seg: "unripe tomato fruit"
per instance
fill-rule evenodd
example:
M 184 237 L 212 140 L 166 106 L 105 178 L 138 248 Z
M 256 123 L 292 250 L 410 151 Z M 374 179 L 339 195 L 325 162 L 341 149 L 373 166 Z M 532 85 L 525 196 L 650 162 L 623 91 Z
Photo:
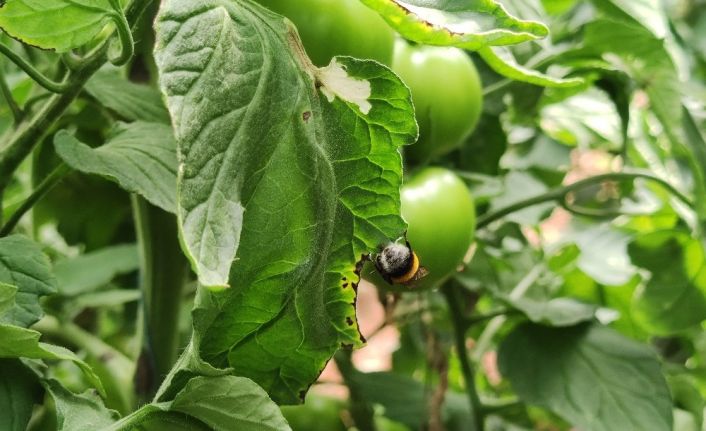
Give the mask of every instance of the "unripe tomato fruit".
M 456 271 L 457 267 L 461 264 L 473 241 L 475 232 L 475 209 L 473 200 L 469 190 L 461 179 L 450 170 L 437 167 L 424 168 L 404 184 L 401 190 L 401 212 L 408 225 L 407 238 L 421 265 L 428 271 L 427 275 L 415 282 L 410 287 L 403 285 L 390 285 L 377 273 L 372 265 L 366 265 L 363 275 L 366 279 L 381 288 L 399 292 L 419 291 L 437 287 Z
M 424 162 L 447 153 L 463 144 L 476 127 L 482 110 L 482 85 L 477 71 L 472 61 L 464 51 L 457 48 L 411 45 L 404 41 L 399 41 L 395 47 L 392 69 L 410 88 L 415 108 L 420 134 L 417 143 L 405 148 L 405 157 L 408 162 Z
M 290 19 L 296 26 L 308 55 L 314 64 L 321 67 L 328 65 L 333 56 L 342 55 L 365 59 L 373 59 L 388 65 L 391 61 L 394 47 L 395 33 L 380 16 L 357 0 L 257 0 L 265 7 Z

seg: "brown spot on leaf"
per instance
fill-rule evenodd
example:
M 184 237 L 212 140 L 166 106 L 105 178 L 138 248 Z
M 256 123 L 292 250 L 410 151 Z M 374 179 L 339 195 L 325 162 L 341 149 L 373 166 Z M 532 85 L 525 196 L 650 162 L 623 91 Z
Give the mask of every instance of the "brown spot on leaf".
M 312 115 L 311 111 L 306 111 L 302 113 L 302 118 L 304 122 L 308 122 Z
M 348 287 L 348 283 L 346 282 L 347 283 L 343 283 L 342 286 L 344 289 Z
M 349 326 L 353 326 L 354 322 L 352 318 L 349 316 L 346 317 L 346 322 Z

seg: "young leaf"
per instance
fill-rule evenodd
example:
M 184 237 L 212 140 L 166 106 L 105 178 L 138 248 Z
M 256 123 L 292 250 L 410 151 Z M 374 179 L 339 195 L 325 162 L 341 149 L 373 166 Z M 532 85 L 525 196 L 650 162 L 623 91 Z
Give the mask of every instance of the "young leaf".
M 234 429 L 243 430 L 282 431 L 290 429 L 278 406 L 272 402 L 265 391 L 251 380 L 245 378 L 232 376 L 220 377 L 198 377 L 191 379 L 170 405 L 170 410 L 185 413 L 197 419 L 211 427 L 215 431 L 228 431 Z
M 171 128 L 165 124 L 136 122 L 118 126 L 106 144 L 94 149 L 82 143 L 65 131 L 58 132 L 55 137 L 55 147 L 58 155 L 70 166 L 77 170 L 87 173 L 100 175 L 119 184 L 124 190 L 142 195 L 151 203 L 169 212 L 175 213 L 176 183 L 176 147 Z
M 0 428 L 4 431 L 25 431 L 32 415 L 34 403 L 41 401 L 41 388 L 34 373 L 29 370 L 19 359 L 0 359 L 0 412 Z
M 209 0 L 198 4 L 184 0 L 164 1 L 158 19 L 156 57 L 175 130 L 180 156 L 178 211 L 182 241 L 202 284 L 209 286 L 232 285 L 232 289 L 205 294 L 201 307 L 195 311 L 195 350 L 215 366 L 234 366 L 236 373 L 251 378 L 266 389 L 277 402 L 295 403 L 307 390 L 338 346 L 361 344 L 355 317 L 356 262 L 380 244 L 401 236 L 405 226 L 399 214 L 399 191 L 402 165 L 398 147 L 413 141 L 417 133 L 409 91 L 391 71 L 376 62 L 337 57 L 326 69 L 315 69 L 304 55 L 295 32 L 284 19 L 246 1 Z
M 118 418 L 118 413 L 112 410 L 106 408 L 99 396 L 90 390 L 82 394 L 75 394 L 66 389 L 57 380 L 49 380 L 42 383 L 49 394 L 53 397 L 56 408 L 57 426 L 57 431 L 94 431 L 99 430 L 114 423 Z
M 109 0 L 6 0 L 0 7 L 0 28 L 13 37 L 27 44 L 47 49 L 54 49 L 58 52 L 65 52 L 89 43 L 112 19 L 112 15 L 116 14 Z
M 544 38 L 549 34 L 547 27 L 538 22 L 521 20 L 510 15 L 500 3 L 492 0 L 485 0 L 470 2 L 463 0 L 440 1 L 436 0 L 362 0 L 363 3 L 380 13 L 383 18 L 405 38 L 419 43 L 431 45 L 456 46 L 474 51 L 487 46 L 511 45 L 526 41 Z
M 669 390 L 660 369 L 660 364 L 650 348 L 620 335 L 612 330 L 602 326 L 585 324 L 566 328 L 549 328 L 529 323 L 515 329 L 502 343 L 499 352 L 499 364 L 501 373 L 509 379 L 514 389 L 523 401 L 544 407 L 559 415 L 578 428 L 595 431 L 672 431 L 672 405 Z
M 54 268 L 60 295 L 65 296 L 75 296 L 96 290 L 110 282 L 116 275 L 128 273 L 137 270 L 139 266 L 138 252 L 135 244 L 119 245 L 103 248 L 97 251 L 81 255 L 75 258 L 62 260 L 56 263 Z
M 18 290 L 17 287 L 9 284 L 0 282 L 0 315 L 13 307 L 15 303 L 15 298 Z
M 686 233 L 674 231 L 662 231 L 639 236 L 629 244 L 629 253 L 634 264 L 650 271 L 650 276 L 636 292 L 633 303 L 635 315 L 642 325 L 652 333 L 662 335 L 669 335 L 699 325 L 706 317 L 706 254 L 700 240 L 692 238 Z
M 159 92 L 152 87 L 131 82 L 121 76 L 118 69 L 110 68 L 104 68 L 99 71 L 86 83 L 85 90 L 103 105 L 124 119 L 131 121 L 140 121 L 169 124 L 169 115 Z
M 0 315 L 0 322 L 9 323 L 27 327 L 39 320 L 43 313 L 39 303 L 39 298 L 56 292 L 56 281 L 50 269 L 50 263 L 38 245 L 27 238 L 19 235 L 0 238 L 0 282 L 12 285 L 17 287 L 14 306 Z
M 570 326 L 582 322 L 593 320 L 598 307 L 592 305 L 580 302 L 571 298 L 555 298 L 547 300 L 537 300 L 530 298 L 524 297 L 517 299 L 507 298 L 505 301 L 526 315 L 532 322 L 554 326 Z
M 88 364 L 79 358 L 72 352 L 62 347 L 39 342 L 41 334 L 33 330 L 5 324 L 0 324 L 0 358 L 22 358 L 37 359 L 60 360 L 68 360 L 73 362 L 80 368 L 95 387 L 104 395 L 104 391 L 100 380 Z

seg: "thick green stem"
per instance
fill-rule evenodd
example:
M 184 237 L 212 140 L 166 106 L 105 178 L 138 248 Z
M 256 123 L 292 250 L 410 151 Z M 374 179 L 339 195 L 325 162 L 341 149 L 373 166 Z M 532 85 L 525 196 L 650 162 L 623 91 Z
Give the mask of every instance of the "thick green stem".
M 0 238 L 9 235 L 17 225 L 23 216 L 57 184 L 70 172 L 70 168 L 66 165 L 62 163 L 43 180 L 31 194 L 9 218 L 5 224 L 0 229 Z
M 482 431 L 484 428 L 484 419 L 483 408 L 476 387 L 473 366 L 470 361 L 466 346 L 466 318 L 460 304 L 460 298 L 455 287 L 452 283 L 447 283 L 443 285 L 441 290 L 445 297 L 448 305 L 454 330 L 455 345 L 462 373 L 464 377 L 466 389 L 469 401 L 474 431 Z
M 82 87 L 87 81 L 106 61 L 107 44 L 103 44 L 102 48 L 97 52 L 101 55 L 94 55 L 77 69 L 71 71 L 65 81 L 65 88 L 61 87 L 62 93 L 52 95 L 34 115 L 21 125 L 11 138 L 9 143 L 0 149 L 0 194 L 8 185 L 15 171 L 26 157 L 30 154 L 36 145 L 64 112 L 81 91 Z M 128 23 L 134 23 L 152 0 L 136 0 L 131 2 L 126 13 Z
M 374 420 L 374 412 L 373 408 L 362 393 L 357 382 L 355 380 L 355 374 L 358 373 L 352 362 L 352 351 L 344 349 L 337 352 L 334 358 L 337 366 L 349 391 L 350 397 L 350 412 L 357 429 L 364 431 L 376 431 Z
M 187 280 L 188 270 L 188 262 L 181 250 L 178 238 L 176 216 L 152 205 L 142 198 L 132 195 L 133 208 L 141 259 L 141 287 L 143 294 L 143 306 L 145 321 L 145 348 L 143 366 L 147 366 L 148 370 L 140 370 L 139 376 L 146 378 L 141 387 L 147 397 L 151 397 L 176 361 L 179 348 L 179 322 L 184 286 Z
M 132 410 L 134 404 L 133 383 L 134 363 L 124 355 L 97 337 L 71 322 L 59 322 L 54 316 L 46 316 L 34 325 L 34 329 L 65 344 L 84 350 L 89 356 L 89 363 L 99 376 L 106 389 L 108 407 L 113 408 L 124 414 Z
M 560 201 L 564 203 L 568 195 L 571 193 L 593 185 L 608 181 L 621 181 L 632 180 L 638 178 L 649 180 L 659 184 L 663 187 L 678 199 L 693 209 L 694 205 L 690 199 L 683 194 L 672 185 L 666 181 L 651 174 L 640 172 L 621 172 L 619 173 L 611 173 L 594 176 L 576 182 L 560 188 L 555 189 L 543 194 L 520 201 L 490 213 L 485 214 L 478 219 L 477 226 L 478 229 L 485 227 L 494 222 L 510 214 L 535 205 L 547 202 L 556 201 Z

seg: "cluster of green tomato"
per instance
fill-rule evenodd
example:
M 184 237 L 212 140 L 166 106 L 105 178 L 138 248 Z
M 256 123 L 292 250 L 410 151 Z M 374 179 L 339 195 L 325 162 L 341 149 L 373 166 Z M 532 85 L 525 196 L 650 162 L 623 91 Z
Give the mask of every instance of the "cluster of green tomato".
M 482 103 L 482 89 L 479 77 L 472 61 L 464 51 L 454 48 L 413 45 L 399 38 L 381 17 L 357 0 L 259 0 L 265 7 L 289 18 L 296 26 L 308 55 L 314 64 L 321 67 L 327 65 L 334 56 L 342 55 L 375 60 L 390 67 L 411 89 L 420 135 L 418 141 L 404 149 L 405 164 L 414 174 L 405 180 L 401 193 L 402 214 L 408 224 L 407 238 L 427 274 L 411 286 L 389 286 L 371 270 L 364 271 L 364 275 L 379 286 L 404 291 L 433 288 L 455 271 L 470 247 L 474 237 L 475 219 L 474 205 L 469 191 L 463 181 L 450 171 L 439 167 L 424 167 L 430 162 L 461 146 L 475 128 L 481 113 Z

